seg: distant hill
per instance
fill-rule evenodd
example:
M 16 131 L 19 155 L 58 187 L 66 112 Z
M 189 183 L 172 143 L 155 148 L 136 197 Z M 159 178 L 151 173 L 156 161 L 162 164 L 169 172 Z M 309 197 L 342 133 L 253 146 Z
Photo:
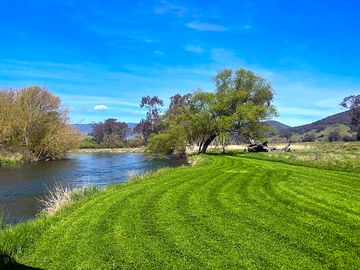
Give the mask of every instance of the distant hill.
M 335 131 L 339 133 L 340 136 L 344 138 L 346 137 L 350 138 L 354 137 L 355 133 L 351 129 L 350 125 L 351 121 L 351 116 L 350 111 L 346 111 L 332 115 L 320 120 L 316 121 L 312 123 L 294 127 L 289 127 L 277 121 L 268 121 L 267 123 L 279 131 L 279 135 L 273 136 L 271 140 L 281 140 L 281 134 L 290 133 L 292 134 L 292 140 L 296 141 L 300 141 L 307 135 L 314 134 L 317 141 L 327 141 L 329 134 Z
M 280 133 L 286 131 L 284 130 L 289 130 L 287 129 L 291 128 L 291 127 L 280 122 L 273 120 L 269 120 L 271 121 L 266 121 L 266 123 L 272 127 L 280 132 Z
M 81 133 L 87 135 L 91 133 L 92 131 L 92 124 L 73 124 L 74 127 Z M 132 132 L 135 127 L 136 127 L 137 123 L 127 123 L 129 128 L 130 128 Z
M 347 112 L 343 112 L 329 116 L 323 119 L 316 121 L 312 123 L 295 127 L 289 128 L 287 131 L 294 134 L 303 134 L 311 131 L 315 132 L 319 132 L 333 125 L 339 125 L 341 124 L 349 127 L 350 126 L 351 118 L 350 111 L 345 111 Z
M 91 133 L 92 131 L 92 129 L 91 124 L 73 124 L 74 127 L 81 133 L 87 135 Z

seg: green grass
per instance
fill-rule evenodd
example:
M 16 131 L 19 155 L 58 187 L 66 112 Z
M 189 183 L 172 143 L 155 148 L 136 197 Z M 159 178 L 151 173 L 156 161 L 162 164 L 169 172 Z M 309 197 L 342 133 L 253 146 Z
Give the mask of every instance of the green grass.
M 298 143 L 294 144 L 294 151 L 286 153 L 281 152 L 261 153 L 250 153 L 245 155 L 244 157 L 264 160 L 281 162 L 291 164 L 326 169 L 360 173 L 360 142 L 320 142 L 318 143 Z M 245 154 L 238 152 L 234 152 L 238 154 Z
M 0 232 L 0 251 L 10 255 L 22 264 L 47 269 L 236 269 L 244 268 L 263 269 L 360 269 L 360 174 L 289 165 L 282 163 L 245 158 L 240 156 L 206 155 L 196 166 L 162 170 L 157 173 L 134 179 L 126 184 L 112 186 L 90 197 L 75 203 L 50 217 L 44 217 Z

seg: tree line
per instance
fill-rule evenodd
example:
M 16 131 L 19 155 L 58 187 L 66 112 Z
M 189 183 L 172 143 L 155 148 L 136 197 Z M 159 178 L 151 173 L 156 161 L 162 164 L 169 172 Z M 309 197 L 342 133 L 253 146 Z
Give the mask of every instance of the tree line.
M 31 160 L 54 160 L 64 157 L 70 149 L 77 148 L 80 141 L 80 136 L 74 128 L 69 123 L 68 113 L 67 109 L 62 107 L 60 99 L 44 88 L 36 86 L 33 86 L 20 89 L 2 89 L 0 92 L 0 150 L 3 152 L 21 153 L 24 159 Z
M 199 153 L 205 153 L 212 142 L 216 139 L 224 143 L 229 139 L 231 133 L 236 133 L 249 140 L 253 138 L 262 138 L 266 134 L 272 131 L 270 127 L 262 122 L 277 115 L 276 108 L 272 105 L 273 95 L 273 88 L 269 82 L 250 71 L 243 69 L 234 70 L 224 69 L 216 74 L 213 79 L 215 91 L 205 91 L 200 89 L 185 95 L 178 94 L 171 97 L 169 109 L 162 113 L 163 101 L 157 97 L 143 96 L 140 106 L 148 110 L 146 117 L 135 129 L 143 135 L 148 150 L 155 153 L 180 156 L 184 156 L 187 146 L 196 145 Z

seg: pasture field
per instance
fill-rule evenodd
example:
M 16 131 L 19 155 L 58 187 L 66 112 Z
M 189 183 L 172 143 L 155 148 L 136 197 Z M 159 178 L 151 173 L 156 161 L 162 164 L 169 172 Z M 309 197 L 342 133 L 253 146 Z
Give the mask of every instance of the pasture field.
M 308 143 L 293 143 L 291 146 L 292 151 L 285 153 L 281 152 L 261 153 L 244 153 L 245 145 L 231 145 L 227 147 L 229 154 L 244 154 L 244 157 L 264 160 L 281 162 L 289 164 L 305 166 L 326 169 L 360 173 L 360 142 L 310 142 Z M 283 148 L 286 144 L 269 144 L 273 147 L 279 149 Z M 215 148 L 214 147 L 210 149 L 214 152 L 220 152 L 219 147 Z
M 360 193 L 359 160 L 354 160 L 355 166 L 353 171 L 339 163 L 330 170 L 331 161 L 327 161 L 317 169 L 314 161 L 309 159 L 295 161 L 298 151 L 278 154 L 295 156 L 288 158 L 271 156 L 264 154 L 240 154 L 234 151 L 231 155 L 211 154 L 192 157 L 197 160 L 196 165 L 167 169 L 141 177 L 135 177 L 125 184 L 110 186 L 101 191 L 68 206 L 53 215 L 47 216 L 3 230 L 0 234 L 0 252 L 10 256 L 20 264 L 42 269 L 262 269 L 360 269 Z M 291 163 L 305 164 L 306 161 L 309 166 L 286 164 Z

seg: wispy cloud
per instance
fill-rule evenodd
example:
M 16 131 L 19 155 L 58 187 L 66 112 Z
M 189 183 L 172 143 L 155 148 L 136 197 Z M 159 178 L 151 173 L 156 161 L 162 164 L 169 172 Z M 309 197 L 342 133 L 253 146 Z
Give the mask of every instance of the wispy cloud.
M 96 105 L 97 106 L 105 106 L 103 105 L 97 105 L 100 103 L 104 104 L 119 105 L 131 107 L 139 107 L 139 104 L 137 103 L 128 102 L 117 98 L 111 97 L 94 96 L 82 95 L 74 95 L 62 94 L 61 97 L 64 103 L 69 103 L 79 105 L 87 105 L 85 104 L 93 105 L 95 110 Z
M 181 17 L 188 13 L 188 9 L 185 7 L 177 4 L 173 2 L 167 1 L 164 0 L 163 2 L 162 0 L 160 5 L 155 7 L 153 10 L 154 13 L 159 15 L 161 14 L 170 13 L 174 14 L 179 17 Z
M 187 27 L 198 31 L 207 31 L 220 32 L 227 31 L 227 28 L 221 25 L 208 23 L 204 22 L 190 22 L 186 24 Z
M 105 105 L 95 105 L 94 108 L 95 111 L 105 111 L 109 110 L 109 107 Z
M 189 52 L 190 52 L 198 54 L 201 54 L 205 51 L 204 50 L 200 45 L 188 44 L 187 44 L 184 49 Z
M 158 56 L 163 56 L 164 54 L 164 52 L 159 50 L 155 50 L 154 53 Z

